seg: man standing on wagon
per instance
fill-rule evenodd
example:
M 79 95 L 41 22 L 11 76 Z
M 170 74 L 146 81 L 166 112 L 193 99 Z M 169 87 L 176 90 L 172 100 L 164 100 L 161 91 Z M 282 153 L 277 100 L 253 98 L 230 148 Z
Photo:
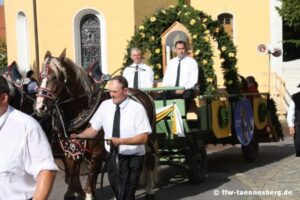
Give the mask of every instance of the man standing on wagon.
M 151 88 L 153 87 L 154 77 L 154 73 L 151 67 L 150 67 L 142 62 L 142 53 L 140 49 L 136 48 L 132 48 L 131 51 L 131 58 L 133 62 L 131 65 L 126 67 L 123 72 L 123 76 L 127 79 L 129 87 L 132 88 Z
M 198 65 L 195 59 L 192 58 L 187 55 L 187 49 L 185 41 L 177 41 L 175 44 L 175 52 L 177 56 L 169 61 L 166 71 L 164 75 L 162 84 L 163 86 L 174 87 L 174 86 L 179 87 L 184 87 L 184 90 L 168 91 L 165 97 L 169 99 L 179 98 L 183 98 L 188 102 L 194 98 L 194 87 L 198 81 Z
M 139 177 L 142 170 L 145 151 L 145 144 L 147 143 L 148 135 L 152 132 L 146 112 L 142 105 L 128 97 L 128 81 L 122 76 L 115 76 L 109 81 L 108 86 L 111 97 L 111 99 L 104 101 L 100 106 L 90 121 L 91 126 L 78 135 L 72 133 L 71 137 L 76 138 L 93 138 L 98 134 L 99 130 L 103 127 L 105 135 L 105 139 L 109 139 L 109 143 L 105 143 L 105 147 L 108 153 L 107 160 L 108 163 L 107 168 L 109 181 L 115 193 L 117 200 L 134 200 L 136 189 L 138 185 Z
M 290 103 L 287 114 L 287 120 L 289 128 L 289 134 L 292 136 L 294 136 L 294 142 L 296 153 L 296 157 L 300 157 L 300 92 L 299 92 L 292 95 L 292 100 Z M 300 83 L 299 85 L 296 87 L 300 87 Z

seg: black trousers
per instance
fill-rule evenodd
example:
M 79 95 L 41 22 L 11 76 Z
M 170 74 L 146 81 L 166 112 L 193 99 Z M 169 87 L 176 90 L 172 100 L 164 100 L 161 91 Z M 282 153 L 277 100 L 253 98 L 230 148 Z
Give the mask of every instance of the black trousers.
M 170 99 L 183 99 L 185 100 L 186 108 L 187 111 L 189 106 L 193 100 L 194 96 L 194 91 L 193 89 L 189 89 L 187 90 L 183 90 L 185 91 L 181 94 L 176 94 L 175 91 L 167 91 L 164 93 L 159 94 L 155 99 L 159 100 Z
M 107 168 L 108 174 L 108 178 L 112 188 L 114 190 L 115 196 L 117 200 L 135 200 L 135 195 L 136 189 L 138 185 L 139 179 L 140 174 L 143 168 L 143 166 L 144 156 L 128 155 L 118 155 L 119 159 L 119 166 L 117 170 L 116 169 L 116 165 L 114 158 L 109 153 L 107 159 L 108 163 Z
M 194 91 L 193 89 L 189 89 L 187 90 L 183 90 L 185 91 L 181 94 L 176 94 L 175 91 L 165 91 L 165 93 L 162 93 L 155 98 L 156 99 L 161 99 L 161 100 L 165 98 L 166 99 L 178 99 L 176 98 L 182 99 L 189 100 L 194 98 Z

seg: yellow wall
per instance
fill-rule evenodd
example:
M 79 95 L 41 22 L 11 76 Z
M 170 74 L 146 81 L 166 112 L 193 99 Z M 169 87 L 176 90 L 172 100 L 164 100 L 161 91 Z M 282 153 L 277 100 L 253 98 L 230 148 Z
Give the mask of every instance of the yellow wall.
M 74 18 L 79 11 L 85 8 L 90 8 L 94 9 L 104 16 L 106 29 L 100 31 L 106 31 L 106 45 L 102 44 L 107 53 L 107 64 L 108 72 L 111 73 L 121 66 L 123 59 L 127 42 L 133 34 L 135 26 L 139 26 L 146 16 L 151 16 L 154 11 L 160 8 L 165 8 L 177 4 L 177 0 L 108 0 L 47 0 L 37 0 L 37 6 L 38 20 L 40 64 L 42 63 L 45 52 L 49 49 L 54 56 L 58 56 L 64 48 L 67 48 L 67 56 L 75 60 Z M 259 55 L 256 50 L 258 43 L 270 43 L 269 1 L 256 0 L 250 1 L 222 0 L 190 0 L 191 5 L 197 9 L 202 10 L 213 17 L 213 19 L 217 19 L 217 15 L 226 12 L 231 13 L 234 17 L 234 42 L 238 50 L 237 54 L 239 73 L 244 76 L 253 75 L 256 77 L 260 85 L 260 91 L 266 91 L 268 82 L 267 78 L 268 72 L 268 56 L 264 55 Z M 9 63 L 17 59 L 16 28 L 16 16 L 19 11 L 24 11 L 28 20 L 30 58 L 31 66 L 35 61 L 35 51 L 33 19 L 33 8 L 32 4 L 33 0 L 5 0 L 5 9 L 7 32 L 8 56 Z M 219 66 L 215 66 L 218 76 L 218 83 L 221 88 L 223 83 L 222 73 Z
M 202 10 L 216 19 L 219 14 L 227 12 L 233 15 L 234 39 L 234 43 L 237 47 L 237 57 L 238 61 L 237 66 L 240 74 L 244 76 L 253 75 L 255 76 L 259 84 L 259 91 L 267 91 L 268 79 L 268 55 L 259 55 L 256 49 L 259 43 L 270 43 L 270 26 L 269 15 L 270 17 L 269 8 L 269 1 L 254 0 L 250 1 L 222 0 L 191 0 L 191 6 L 199 10 Z M 218 66 L 218 77 L 222 76 L 220 69 Z
M 100 12 L 105 17 L 106 30 L 101 30 L 102 31 L 106 31 L 107 46 L 102 47 L 107 49 L 108 71 L 111 73 L 121 65 L 127 42 L 134 32 L 134 12 L 124 12 L 124 10 L 133 11 L 133 1 L 105 0 L 80 0 L 82 1 L 66 0 L 63 1 L 59 0 L 42 0 L 37 0 L 38 26 L 39 35 L 40 63 L 42 63 L 45 54 L 47 50 L 50 50 L 54 56 L 58 56 L 64 48 L 67 48 L 67 56 L 74 60 L 75 60 L 74 22 L 74 18 L 77 12 L 85 8 L 91 8 Z M 7 40 L 8 46 L 8 58 L 9 62 L 16 60 L 17 56 L 16 43 L 16 36 L 15 32 L 16 28 L 16 16 L 18 11 L 26 9 L 25 11 L 29 24 L 30 52 L 31 65 L 35 62 L 34 45 L 34 33 L 32 11 L 32 1 L 6 0 L 5 3 L 6 10 L 5 11 L 6 15 L 8 36 Z
M 30 0 L 18 1 L 18 3 L 12 1 L 15 1 L 13 0 L 5 0 L 4 3 L 6 27 L 6 32 L 7 40 L 6 38 L 7 43 L 8 63 L 9 64 L 13 61 L 17 60 L 18 54 L 17 49 L 17 45 L 16 40 L 17 42 L 16 27 L 16 21 L 17 15 L 21 10 L 26 15 L 27 19 L 28 22 L 32 22 L 33 20 L 33 11 L 32 1 Z M 33 64 L 35 55 L 34 41 L 34 37 L 32 37 L 34 33 L 34 30 L 33 23 L 28 23 L 29 44 L 29 52 L 30 60 L 32 61 L 31 64 Z
M 134 0 L 135 10 L 135 23 L 137 26 L 140 25 L 146 16 L 149 17 L 153 14 L 153 12 L 159 9 L 167 8 L 171 5 L 177 5 L 178 0 Z

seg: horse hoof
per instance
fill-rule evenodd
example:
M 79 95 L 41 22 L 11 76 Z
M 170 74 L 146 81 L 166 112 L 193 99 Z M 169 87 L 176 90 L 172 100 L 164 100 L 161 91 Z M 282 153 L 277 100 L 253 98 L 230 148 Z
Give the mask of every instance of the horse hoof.
M 155 200 L 156 199 L 154 194 L 146 194 L 145 199 L 146 200 Z

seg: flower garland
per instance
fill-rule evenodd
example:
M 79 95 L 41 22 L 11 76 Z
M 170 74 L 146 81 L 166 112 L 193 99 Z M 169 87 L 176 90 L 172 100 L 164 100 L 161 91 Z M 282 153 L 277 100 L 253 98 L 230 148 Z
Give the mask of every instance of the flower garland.
M 219 127 L 223 129 L 228 127 L 229 123 L 229 114 L 228 107 L 227 105 L 223 105 L 219 107 L 218 110 L 218 121 Z
M 162 9 L 157 11 L 150 17 L 146 18 L 140 26 L 136 30 L 134 35 L 128 43 L 126 50 L 127 54 L 125 55 L 123 65 L 126 66 L 132 62 L 130 58 L 130 51 L 132 47 L 139 47 L 148 57 L 148 62 L 153 68 L 155 75 L 155 79 L 159 79 L 163 77 L 162 64 L 162 53 L 161 36 L 173 23 L 177 21 L 184 25 L 189 31 L 192 37 L 192 49 L 194 57 L 198 64 L 200 73 L 199 74 L 200 92 L 203 94 L 214 94 L 217 90 L 217 79 L 213 67 L 213 53 L 211 43 L 211 38 L 215 40 L 218 44 L 218 48 L 221 52 L 220 57 L 225 82 L 224 83 L 228 93 L 239 93 L 240 89 L 240 82 L 238 78 L 237 69 L 235 66 L 237 61 L 236 56 L 236 49 L 232 41 L 225 31 L 222 25 L 217 21 L 212 20 L 210 16 L 201 11 L 199 11 L 188 5 L 184 4 L 184 1 L 179 1 L 178 6 L 171 6 L 167 9 Z

